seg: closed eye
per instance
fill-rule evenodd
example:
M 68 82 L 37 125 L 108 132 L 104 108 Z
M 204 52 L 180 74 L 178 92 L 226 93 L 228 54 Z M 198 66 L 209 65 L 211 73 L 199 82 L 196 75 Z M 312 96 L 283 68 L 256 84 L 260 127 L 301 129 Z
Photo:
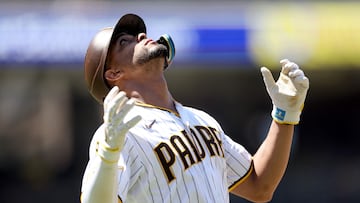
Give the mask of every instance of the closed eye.
M 134 42 L 134 36 L 130 35 L 124 35 L 120 37 L 118 41 L 119 45 L 121 46 L 125 46 L 132 42 L 133 40 Z
M 122 46 L 126 46 L 124 45 L 128 44 L 129 40 L 123 37 L 124 38 L 120 38 L 119 41 L 119 45 Z
M 127 44 L 128 40 L 123 38 L 124 39 L 120 39 L 119 42 L 120 46 L 123 46 Z

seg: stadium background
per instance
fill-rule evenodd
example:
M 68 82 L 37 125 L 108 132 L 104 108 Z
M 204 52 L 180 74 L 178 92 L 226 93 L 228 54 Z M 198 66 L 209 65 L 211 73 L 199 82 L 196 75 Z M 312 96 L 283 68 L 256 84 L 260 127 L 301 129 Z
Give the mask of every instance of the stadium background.
M 359 148 L 360 100 L 360 15 L 357 11 L 360 5 L 357 1 L 210 1 L 122 1 L 21 1 L 0 1 L 0 185 L 0 202 L 6 203 L 31 202 L 79 202 L 79 193 L 82 175 L 87 159 L 87 151 L 91 136 L 101 121 L 101 107 L 88 95 L 83 79 L 83 58 L 90 39 L 101 27 L 112 26 L 123 13 L 133 12 L 143 16 L 147 24 L 149 37 L 156 38 L 165 33 L 170 34 L 175 42 L 177 53 L 173 64 L 166 74 L 170 88 L 175 98 L 185 104 L 206 110 L 220 122 L 227 134 L 254 153 L 261 142 L 270 121 L 271 102 L 266 92 L 259 70 L 262 65 L 271 68 L 276 78 L 280 70 L 278 62 L 283 57 L 295 61 L 304 69 L 311 83 L 301 123 L 296 129 L 294 144 L 287 172 L 274 196 L 273 202 L 328 202 L 360 202 L 360 152 Z M 232 202 L 247 202 L 241 199 L 231 196 Z

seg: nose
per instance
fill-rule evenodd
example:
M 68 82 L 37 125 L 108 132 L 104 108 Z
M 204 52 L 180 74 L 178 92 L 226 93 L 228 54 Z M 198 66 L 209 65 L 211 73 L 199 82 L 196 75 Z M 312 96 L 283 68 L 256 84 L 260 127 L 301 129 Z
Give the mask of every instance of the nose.
M 147 38 L 146 34 L 144 33 L 139 33 L 137 36 L 137 41 L 140 42 L 142 40 Z

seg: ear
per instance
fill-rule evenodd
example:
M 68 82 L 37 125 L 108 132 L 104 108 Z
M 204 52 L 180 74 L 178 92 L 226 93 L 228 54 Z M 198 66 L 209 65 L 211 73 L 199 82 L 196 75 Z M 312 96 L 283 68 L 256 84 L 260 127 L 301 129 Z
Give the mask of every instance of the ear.
M 123 74 L 122 74 L 123 72 L 119 70 L 118 70 L 109 69 L 105 71 L 104 76 L 105 78 L 110 84 L 115 82 L 121 78 Z

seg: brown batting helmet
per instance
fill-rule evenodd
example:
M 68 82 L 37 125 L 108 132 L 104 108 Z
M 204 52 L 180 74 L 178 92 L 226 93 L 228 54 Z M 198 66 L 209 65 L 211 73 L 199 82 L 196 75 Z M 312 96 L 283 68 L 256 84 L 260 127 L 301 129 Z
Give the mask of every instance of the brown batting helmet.
M 146 33 L 146 27 L 144 22 L 142 18 L 134 14 L 127 14 L 121 17 L 114 28 L 105 28 L 99 31 L 91 41 L 88 47 L 85 58 L 84 66 L 85 80 L 89 91 L 94 98 L 101 104 L 102 104 L 105 97 L 110 89 L 105 80 L 104 75 L 105 66 L 106 60 L 108 54 L 109 46 L 118 38 L 119 34 L 124 33 L 130 34 L 135 36 L 140 33 Z

